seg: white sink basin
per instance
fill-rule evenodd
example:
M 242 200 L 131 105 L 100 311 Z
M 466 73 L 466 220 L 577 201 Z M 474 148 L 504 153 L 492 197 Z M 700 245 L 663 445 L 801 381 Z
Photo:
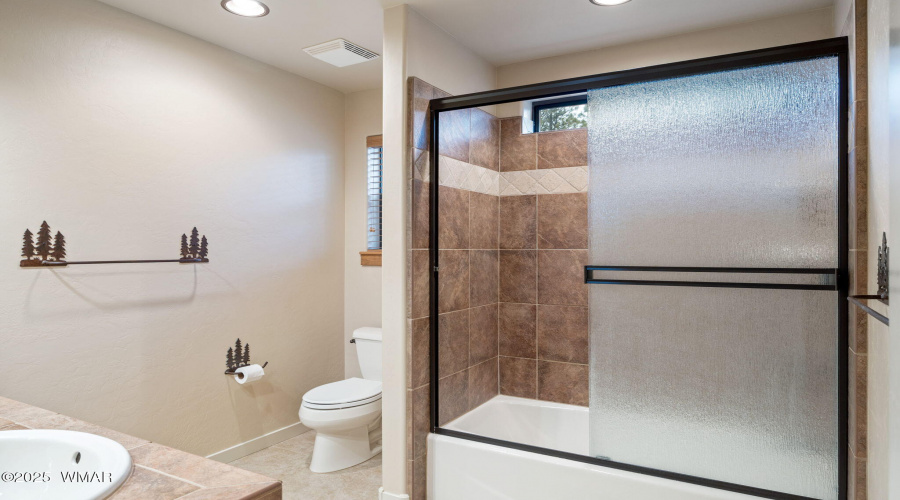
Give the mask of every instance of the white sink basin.
M 107 438 L 87 433 L 61 430 L 14 430 L 0 432 L 0 500 L 62 499 L 73 500 L 91 500 L 107 498 L 128 478 L 132 467 L 131 454 L 120 444 Z

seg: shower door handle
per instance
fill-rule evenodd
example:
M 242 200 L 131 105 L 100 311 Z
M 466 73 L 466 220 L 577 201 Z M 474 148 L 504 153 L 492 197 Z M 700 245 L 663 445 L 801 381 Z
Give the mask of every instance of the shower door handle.
M 694 267 L 633 266 L 585 266 L 585 284 L 618 285 L 671 286 L 733 288 L 814 290 L 833 291 L 838 290 L 838 270 L 834 268 L 764 268 Z M 720 280 L 648 279 L 623 279 L 617 275 L 623 272 L 648 273 L 670 273 L 670 279 L 681 273 L 712 274 L 740 274 L 753 275 L 763 278 L 773 278 L 780 275 L 805 276 L 809 279 L 794 279 L 794 282 L 781 282 L 762 279 L 740 282 Z M 614 273 L 613 277 L 598 276 L 594 273 Z

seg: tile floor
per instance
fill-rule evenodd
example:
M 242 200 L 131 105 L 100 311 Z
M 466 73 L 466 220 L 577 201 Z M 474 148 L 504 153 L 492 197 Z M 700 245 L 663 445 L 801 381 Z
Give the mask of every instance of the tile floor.
M 314 430 L 305 433 L 230 463 L 230 465 L 281 480 L 283 484 L 283 500 L 376 500 L 382 481 L 382 463 L 380 454 L 364 463 L 344 470 L 323 474 L 316 474 L 309 470 L 315 436 Z

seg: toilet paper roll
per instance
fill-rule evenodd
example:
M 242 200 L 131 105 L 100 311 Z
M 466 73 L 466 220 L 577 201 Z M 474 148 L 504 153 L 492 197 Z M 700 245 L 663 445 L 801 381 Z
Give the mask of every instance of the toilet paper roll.
M 264 370 L 260 365 L 256 364 L 240 367 L 235 370 L 234 379 L 240 384 L 250 383 L 261 379 L 264 375 Z

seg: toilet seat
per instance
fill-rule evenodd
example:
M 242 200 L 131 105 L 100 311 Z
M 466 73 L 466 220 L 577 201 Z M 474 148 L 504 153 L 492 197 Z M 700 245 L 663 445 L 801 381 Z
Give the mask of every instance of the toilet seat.
M 360 406 L 380 400 L 382 396 L 382 385 L 380 381 L 357 378 L 351 378 L 344 380 L 327 384 L 317 387 L 307 392 L 302 398 L 302 406 L 310 409 L 323 410 L 335 410 Z

